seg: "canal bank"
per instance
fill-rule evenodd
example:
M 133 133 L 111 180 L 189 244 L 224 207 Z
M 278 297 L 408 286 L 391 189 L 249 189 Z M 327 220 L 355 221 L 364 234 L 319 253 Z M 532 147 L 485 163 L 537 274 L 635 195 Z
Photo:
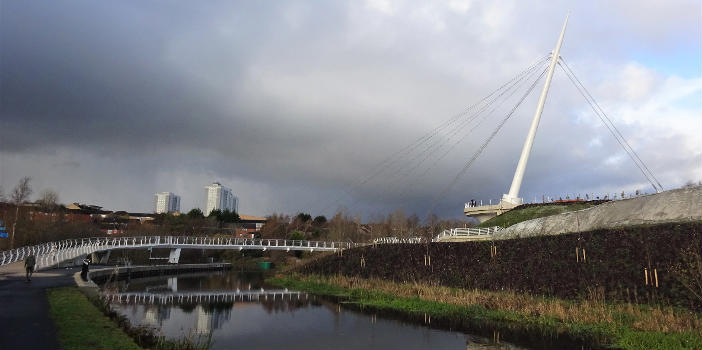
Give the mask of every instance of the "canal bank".
M 211 263 L 209 264 L 182 264 L 129 266 L 102 268 L 98 267 L 89 272 L 89 280 L 83 280 L 78 271 L 66 273 L 66 276 L 71 276 L 75 286 L 46 289 L 46 293 L 51 317 L 55 323 L 56 341 L 65 348 L 87 347 L 102 348 L 124 348 L 139 349 L 143 348 L 160 349 L 207 349 L 209 345 L 209 337 L 192 337 L 188 334 L 172 339 L 166 339 L 154 328 L 131 324 L 127 319 L 110 308 L 98 295 L 98 284 L 159 276 L 169 276 L 207 272 L 225 271 L 231 269 L 231 263 Z
M 315 276 L 289 275 L 269 278 L 267 282 L 278 286 L 300 290 L 314 294 L 345 299 L 347 303 L 384 312 L 396 313 L 414 320 L 428 320 L 436 325 L 485 335 L 502 334 L 505 339 L 522 340 L 539 347 L 560 344 L 571 347 L 577 344 L 593 348 L 632 349 L 698 349 L 702 341 L 700 334 L 700 317 L 686 310 L 665 309 L 627 304 L 612 304 L 594 300 L 578 302 L 549 298 L 535 297 L 522 294 L 458 289 L 412 283 L 399 283 L 377 280 L 338 276 L 325 277 Z

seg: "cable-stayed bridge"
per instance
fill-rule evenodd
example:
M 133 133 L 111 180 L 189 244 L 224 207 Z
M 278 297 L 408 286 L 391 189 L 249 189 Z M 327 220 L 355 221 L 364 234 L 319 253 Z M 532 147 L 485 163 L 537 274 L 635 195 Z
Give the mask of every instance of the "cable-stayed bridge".
M 427 215 L 433 212 L 436 206 L 468 171 L 544 77 L 545 81 L 509 190 L 498 202 L 486 205 L 473 201 L 465 204 L 463 210 L 466 215 L 481 222 L 520 205 L 523 201 L 519 194 L 536 133 L 556 68 L 560 68 L 656 192 L 662 191 L 663 187 L 650 169 L 643 161 L 560 54 L 568 21 L 567 16 L 555 48 L 552 52 L 540 58 L 495 90 L 461 113 L 457 114 L 403 148 L 386 158 L 359 180 L 348 188 L 346 192 L 353 197 L 359 198 L 364 186 L 376 182 L 376 187 L 382 189 L 373 193 L 374 198 L 380 199 L 388 193 L 398 192 L 402 201 L 410 198 L 409 190 L 426 178 L 448 154 L 464 141 L 495 114 L 503 113 L 492 130 L 485 133 L 481 143 L 446 186 L 437 191 L 428 206 Z M 38 269 L 98 251 L 134 248 L 170 248 L 169 262 L 178 262 L 181 249 L 235 249 L 329 251 L 354 247 L 354 243 L 340 242 L 325 242 L 195 237 L 150 237 L 89 238 L 46 243 L 30 247 L 24 247 L 0 253 L 0 265 L 22 260 L 31 253 L 37 257 Z M 461 235 L 482 236 L 482 234 L 463 233 L 455 230 L 444 232 L 444 236 Z M 324 211 L 343 200 L 339 198 L 320 211 Z M 352 202 L 351 207 L 359 203 L 357 199 Z M 500 110 L 507 103 L 506 110 Z
M 545 81 L 521 152 L 509 190 L 501 199 L 489 204 L 472 200 L 463 207 L 464 214 L 482 222 L 524 203 L 519 195 L 526 168 L 556 67 L 559 67 L 645 178 L 658 193 L 663 187 L 650 169 L 639 156 L 560 54 L 568 21 L 567 15 L 553 52 L 539 58 L 531 65 L 461 113 L 449 119 L 403 148 L 389 156 L 346 190 L 346 194 L 325 207 L 322 211 L 342 202 L 345 195 L 352 198 L 351 208 L 358 204 L 368 185 L 378 190 L 370 194 L 373 200 L 381 201 L 387 196 L 399 194 L 399 202 L 406 203 L 410 198 L 412 189 L 426 185 L 427 177 L 448 154 L 466 140 L 479 138 L 471 135 L 495 115 L 502 114 L 493 129 L 482 133 L 483 138 L 478 147 L 445 186 L 434 192 L 433 199 L 428 205 L 428 216 L 472 166 L 539 83 L 545 76 Z

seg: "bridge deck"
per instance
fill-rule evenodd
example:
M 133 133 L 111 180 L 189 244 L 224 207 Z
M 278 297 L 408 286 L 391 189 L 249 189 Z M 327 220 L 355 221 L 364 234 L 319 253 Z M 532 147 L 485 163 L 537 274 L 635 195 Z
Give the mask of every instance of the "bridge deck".
M 22 247 L 7 251 L 0 252 L 0 266 L 23 260 L 30 255 L 34 255 L 36 259 L 36 269 L 52 266 L 62 262 L 99 251 L 122 249 L 158 248 L 175 249 L 217 249 L 258 250 L 313 251 L 333 251 L 355 247 L 357 244 L 346 242 L 336 242 L 272 239 L 254 239 L 211 237 L 174 236 L 141 236 L 139 237 L 110 237 L 71 239 L 55 242 L 49 242 L 34 246 Z

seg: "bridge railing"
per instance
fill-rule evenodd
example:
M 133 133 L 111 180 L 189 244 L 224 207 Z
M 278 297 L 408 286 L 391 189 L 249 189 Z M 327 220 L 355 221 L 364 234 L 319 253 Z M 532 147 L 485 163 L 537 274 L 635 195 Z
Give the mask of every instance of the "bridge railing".
M 0 252 L 0 266 L 23 260 L 30 255 L 35 255 L 37 269 L 49 266 L 84 255 L 103 250 L 148 247 L 158 247 L 169 248 L 175 246 L 182 247 L 186 246 L 199 247 L 207 246 L 224 248 L 236 246 L 242 249 L 261 249 L 265 250 L 269 248 L 293 250 L 333 250 L 354 248 L 360 244 L 349 242 L 339 242 L 269 239 L 186 236 L 135 236 L 133 237 L 97 237 L 68 239 L 60 241 L 43 243 L 38 245 L 21 247 L 6 251 Z
M 372 240 L 376 244 L 386 244 L 409 243 L 414 244 L 419 243 L 425 243 L 426 239 L 422 237 L 402 237 L 404 238 L 396 237 L 382 237 Z
M 489 236 L 502 229 L 502 228 L 498 226 L 483 228 L 458 228 L 448 229 L 443 231 L 432 240 L 435 242 L 445 238 L 454 237 L 469 237 L 473 236 L 480 237 L 484 237 Z
M 302 297 L 306 299 L 309 296 L 304 292 L 284 290 L 256 290 L 242 291 L 238 290 L 226 291 L 179 292 L 154 293 L 142 292 L 120 293 L 104 292 L 100 293 L 100 297 L 107 302 L 116 303 L 168 304 L 182 303 L 219 302 L 246 301 L 273 300 L 278 300 L 291 299 L 294 297 L 298 299 Z

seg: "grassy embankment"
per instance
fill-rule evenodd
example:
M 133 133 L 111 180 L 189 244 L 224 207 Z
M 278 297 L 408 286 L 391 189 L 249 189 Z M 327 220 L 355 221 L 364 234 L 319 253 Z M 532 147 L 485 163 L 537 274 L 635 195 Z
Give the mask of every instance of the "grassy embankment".
M 186 335 L 176 340 L 170 340 L 156 333 L 154 329 L 145 327 L 134 327 L 130 325 L 127 319 L 113 311 L 108 306 L 98 299 L 92 299 L 87 296 L 76 287 L 61 287 L 47 290 L 47 297 L 49 302 L 51 315 L 57 327 L 59 340 L 63 348 L 70 349 L 161 349 L 184 350 L 207 350 L 212 344 L 211 334 L 206 336 L 194 334 Z
M 119 326 L 106 316 L 94 305 L 75 287 L 65 287 L 47 290 L 47 296 L 49 301 L 51 314 L 57 327 L 59 340 L 63 348 L 68 349 L 84 348 L 89 349 L 142 349 L 134 340 L 122 331 Z
M 472 325 L 489 324 L 518 329 L 523 333 L 558 334 L 585 342 L 590 345 L 624 349 L 702 349 L 702 319 L 691 311 L 629 304 L 613 304 L 592 300 L 576 301 L 539 297 L 509 292 L 495 292 L 470 290 L 368 279 L 351 278 L 340 276 L 326 277 L 291 275 L 269 279 L 268 282 L 283 287 L 306 291 L 314 294 L 344 297 L 359 306 L 404 313 L 411 316 L 427 314 L 436 319 L 455 323 Z
M 516 224 L 520 222 L 537 218 L 559 214 L 566 212 L 575 211 L 588 208 L 595 206 L 595 204 L 589 203 L 575 203 L 562 205 L 560 204 L 548 205 L 532 206 L 524 208 L 514 209 L 497 216 L 486 221 L 475 227 L 491 227 L 496 226 L 507 227 Z

